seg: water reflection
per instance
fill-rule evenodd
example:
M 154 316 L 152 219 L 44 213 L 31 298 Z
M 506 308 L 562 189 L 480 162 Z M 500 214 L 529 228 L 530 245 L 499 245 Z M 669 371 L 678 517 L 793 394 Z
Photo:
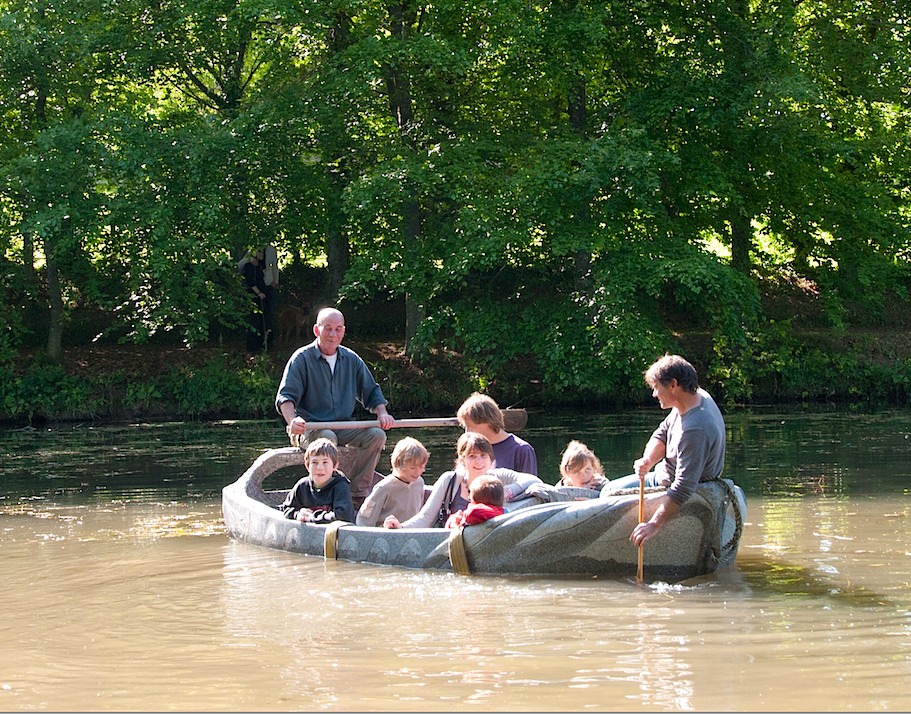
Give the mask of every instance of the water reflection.
M 911 676 L 911 528 L 908 510 L 907 414 L 881 415 L 733 415 L 728 418 L 733 446 L 729 471 L 748 493 L 749 514 L 737 567 L 715 575 L 672 585 L 591 579 L 464 577 L 305 558 L 229 541 L 223 534 L 218 493 L 264 448 L 277 445 L 273 423 L 62 429 L 40 434 L 2 434 L 4 499 L 0 504 L 0 542 L 5 583 L 0 595 L 0 709 L 183 710 L 567 711 L 674 710 L 908 710 L 911 700 L 905 684 Z M 632 415 L 568 420 L 528 430 L 546 473 L 552 473 L 567 438 L 580 437 L 596 449 L 611 474 L 626 471 L 661 413 L 645 409 Z M 430 445 L 438 472 L 449 466 L 455 433 L 409 431 Z
M 5 456 L 2 468 L 6 499 L 44 497 L 56 501 L 103 500 L 113 498 L 217 498 L 222 487 L 265 449 L 287 445 L 284 433 L 275 420 L 205 424 L 171 424 L 95 427 L 80 425 L 29 431 L 0 432 L 0 448 Z M 786 496 L 908 493 L 910 467 L 906 458 L 911 437 L 911 412 L 895 411 L 873 414 L 759 412 L 730 411 L 725 415 L 729 436 L 726 472 L 750 495 Z M 529 427 L 521 434 L 537 448 L 541 478 L 554 484 L 558 479 L 560 453 L 570 439 L 581 439 L 596 451 L 610 477 L 627 474 L 663 413 L 658 407 L 613 415 L 558 416 L 530 414 Z M 407 435 L 419 438 L 430 449 L 431 457 L 425 477 L 430 481 L 452 466 L 458 428 L 392 429 L 380 470 L 388 473 L 391 444 Z
M 236 544 L 225 550 L 226 591 L 235 614 L 231 627 L 261 638 L 271 622 L 280 619 L 285 637 L 267 646 L 287 648 L 283 679 L 307 690 L 309 709 L 325 709 L 341 704 L 378 710 L 501 709 L 507 699 L 518 710 L 648 709 L 719 710 L 814 708 L 839 709 L 838 702 L 868 702 L 884 681 L 910 673 L 908 595 L 888 602 L 879 594 L 832 579 L 810 566 L 765 564 L 761 559 L 700 582 L 644 588 L 628 582 L 528 580 L 520 578 L 472 578 L 318 561 Z M 308 651 L 334 666 L 316 673 L 300 666 Z M 314 639 L 313 624 L 328 613 L 332 624 Z M 337 697 L 350 687 L 362 693 L 356 703 Z M 909 699 L 897 689 L 889 698 L 892 706 Z M 879 632 L 879 656 L 868 660 Z M 808 676 L 833 687 L 807 685 Z
M 225 550 L 225 614 L 232 630 L 253 638 L 268 637 L 267 647 L 282 650 L 282 685 L 307 694 L 306 709 L 319 710 L 339 705 L 339 693 L 353 686 L 361 693 L 357 708 L 388 710 L 437 710 L 442 705 L 498 710 L 507 708 L 552 710 L 603 707 L 605 686 L 616 692 L 611 701 L 625 709 L 635 700 L 663 708 L 690 695 L 693 685 L 686 680 L 692 668 L 685 655 L 687 636 L 672 633 L 669 624 L 684 614 L 660 599 L 656 607 L 635 597 L 635 585 L 594 583 L 554 583 L 520 579 L 466 578 L 444 573 L 426 573 L 298 559 L 279 553 L 267 556 L 255 547 L 239 544 Z M 603 622 L 598 618 L 617 600 L 628 601 L 620 608 L 633 616 Z M 312 660 L 332 666 L 310 667 Z M 574 692 L 567 699 L 563 686 Z

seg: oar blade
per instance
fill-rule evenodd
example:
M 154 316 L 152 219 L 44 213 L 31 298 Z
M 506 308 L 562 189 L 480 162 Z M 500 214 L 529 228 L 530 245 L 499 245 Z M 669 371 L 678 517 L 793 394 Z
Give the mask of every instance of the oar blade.
M 528 418 L 528 412 L 524 409 L 501 409 L 504 420 L 505 430 L 509 432 L 521 431 L 527 426 Z

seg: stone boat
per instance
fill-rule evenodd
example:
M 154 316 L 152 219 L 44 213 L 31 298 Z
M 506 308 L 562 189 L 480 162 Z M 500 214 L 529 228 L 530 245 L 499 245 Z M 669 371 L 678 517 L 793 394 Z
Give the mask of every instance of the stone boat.
M 628 539 L 638 521 L 639 491 L 599 498 L 597 493 L 583 489 L 555 488 L 554 501 L 543 503 L 534 497 L 509 505 L 510 511 L 489 521 L 461 529 L 390 529 L 357 526 L 346 522 L 319 525 L 287 520 L 277 507 L 284 499 L 287 490 L 265 490 L 264 479 L 286 467 L 304 467 L 304 454 L 298 447 L 267 450 L 233 483 L 223 488 L 222 507 L 227 533 L 237 540 L 305 555 L 363 563 L 478 574 L 629 578 L 637 575 L 638 549 Z M 644 580 L 673 582 L 713 572 L 735 562 L 746 512 L 746 501 L 740 488 L 727 479 L 700 484 L 693 496 L 643 549 Z M 648 489 L 645 498 L 646 519 L 650 517 L 663 490 Z

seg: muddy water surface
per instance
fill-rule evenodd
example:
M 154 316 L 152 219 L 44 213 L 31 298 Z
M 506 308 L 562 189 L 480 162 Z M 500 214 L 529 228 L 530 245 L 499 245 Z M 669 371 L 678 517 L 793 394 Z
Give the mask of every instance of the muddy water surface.
M 911 709 L 911 511 L 909 507 L 911 414 L 766 413 L 728 415 L 730 441 L 728 471 L 747 491 L 749 511 L 737 566 L 717 575 L 680 584 L 528 578 L 463 577 L 304 558 L 230 541 L 222 530 L 219 493 L 262 449 L 281 445 L 275 422 L 90 428 L 85 426 L 0 434 L 4 498 L 0 503 L 0 557 L 4 566 L 0 600 L 0 710 L 621 711 L 891 711 Z M 554 482 L 559 453 L 568 438 L 582 438 L 597 450 L 612 477 L 625 473 L 661 414 L 657 409 L 574 420 L 552 417 L 523 434 L 538 448 L 544 479 Z M 457 431 L 407 432 L 426 441 L 434 454 L 428 477 L 448 467 Z

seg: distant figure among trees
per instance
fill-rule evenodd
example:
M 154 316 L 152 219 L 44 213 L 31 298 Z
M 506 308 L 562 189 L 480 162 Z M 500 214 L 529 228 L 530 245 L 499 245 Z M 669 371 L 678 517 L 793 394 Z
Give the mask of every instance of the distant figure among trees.
M 251 300 L 246 337 L 246 350 L 252 353 L 259 352 L 265 349 L 267 344 L 267 318 L 266 313 L 267 287 L 265 282 L 263 266 L 263 250 L 258 250 L 253 254 L 248 256 L 240 263 L 245 287 L 250 295 Z

